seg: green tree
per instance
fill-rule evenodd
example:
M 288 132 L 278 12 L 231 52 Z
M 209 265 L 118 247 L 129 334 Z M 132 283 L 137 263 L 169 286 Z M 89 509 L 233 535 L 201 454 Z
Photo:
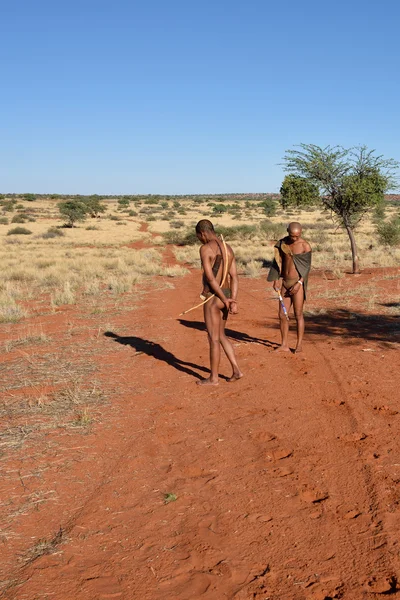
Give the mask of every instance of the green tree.
M 328 146 L 324 148 L 311 144 L 301 144 L 298 149 L 287 150 L 284 157 L 284 169 L 291 174 L 302 178 L 317 187 L 319 194 L 319 201 L 325 208 L 329 209 L 340 225 L 346 229 L 350 242 L 352 255 L 353 273 L 359 273 L 359 260 L 354 232 L 356 227 L 363 217 L 369 210 L 383 201 L 385 192 L 397 186 L 397 171 L 400 163 L 392 159 L 386 159 L 364 146 L 347 149 L 339 146 L 334 147 Z
M 22 198 L 27 201 L 35 201 L 37 196 L 35 195 L 37 194 L 30 193 L 26 193 L 22 195 Z
M 59 211 L 61 215 L 66 221 L 66 226 L 73 227 L 76 222 L 81 222 L 85 220 L 87 215 L 87 208 L 84 203 L 80 200 L 67 200 L 69 201 L 60 202 L 58 205 Z
M 311 181 L 298 175 L 290 174 L 285 177 L 280 190 L 281 196 L 280 200 L 281 206 L 285 209 L 292 207 L 297 207 L 310 206 L 318 203 L 320 195 L 318 187 Z
M 92 218 L 96 218 L 102 213 L 106 212 L 107 208 L 105 204 L 101 202 L 100 196 L 94 195 L 88 197 L 84 199 L 84 204 L 86 208 L 87 212 Z
M 123 198 L 119 198 L 117 202 L 118 202 L 118 208 L 122 210 L 122 209 L 126 209 L 129 208 L 130 204 L 130 200 L 128 198 L 124 197 Z
M 270 217 L 274 216 L 276 213 L 276 207 L 277 209 L 276 202 L 270 197 L 268 197 L 258 203 L 258 207 L 262 208 L 264 212 L 265 216 Z

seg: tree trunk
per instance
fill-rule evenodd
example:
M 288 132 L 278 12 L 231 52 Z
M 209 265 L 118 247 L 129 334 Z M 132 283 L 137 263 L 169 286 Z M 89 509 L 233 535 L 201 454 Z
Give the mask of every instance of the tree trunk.
M 345 222 L 345 227 L 349 237 L 351 246 L 353 269 L 352 273 L 354 274 L 358 274 L 359 272 L 359 259 L 357 253 L 357 248 L 354 233 L 351 227 L 351 226 L 346 223 Z

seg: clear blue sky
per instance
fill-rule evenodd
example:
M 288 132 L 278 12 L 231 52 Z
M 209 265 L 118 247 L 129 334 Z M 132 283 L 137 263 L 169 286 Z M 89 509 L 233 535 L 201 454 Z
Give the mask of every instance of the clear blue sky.
M 399 0 L 322 2 L 314 0 L 275 2 L 267 0 L 146 0 L 59 0 L 1 2 L 0 31 L 0 192 L 85 193 L 166 193 L 170 194 L 278 191 L 284 174 L 279 164 L 286 149 L 302 142 L 323 145 L 367 145 L 387 157 L 400 160 L 399 98 L 400 92 L 398 27 L 400 16 Z

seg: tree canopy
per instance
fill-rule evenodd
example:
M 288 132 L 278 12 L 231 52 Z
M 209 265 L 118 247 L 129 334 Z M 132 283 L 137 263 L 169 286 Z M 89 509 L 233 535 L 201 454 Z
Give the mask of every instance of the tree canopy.
M 353 272 L 358 272 L 359 268 L 355 239 L 353 230 L 368 210 L 382 202 L 385 192 L 396 188 L 398 183 L 397 174 L 399 163 L 392 159 L 387 159 L 364 146 L 346 149 L 340 146 L 322 148 L 312 144 L 300 144 L 299 149 L 287 150 L 284 157 L 284 170 L 290 174 L 283 182 L 282 205 L 289 200 L 297 206 L 307 205 L 310 201 L 312 186 L 323 207 L 328 208 L 348 233 L 351 245 L 353 261 Z

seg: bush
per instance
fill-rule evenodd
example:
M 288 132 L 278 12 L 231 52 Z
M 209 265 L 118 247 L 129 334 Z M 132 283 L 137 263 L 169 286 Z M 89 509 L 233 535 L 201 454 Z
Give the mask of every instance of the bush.
M 32 231 L 28 230 L 27 228 L 21 227 L 16 227 L 8 231 L 7 235 L 28 235 L 32 234 Z
M 3 203 L 3 210 L 9 212 L 13 212 L 14 210 L 15 205 L 15 201 L 14 201 L 10 200 L 12 201 L 7 201 Z
M 55 227 L 51 227 L 46 231 L 48 232 L 43 233 L 41 237 L 44 239 L 48 239 L 65 236 L 65 234 L 62 230 Z
M 0 224 L 7 225 L 8 225 L 8 219 L 5 217 L 0 217 Z
M 283 223 L 273 223 L 267 220 L 260 222 L 260 229 L 263 235 L 267 237 L 267 239 L 272 240 L 276 240 L 285 235 L 287 226 Z
M 183 227 L 184 226 L 184 222 L 182 221 L 171 221 L 170 223 L 170 227 L 173 229 L 179 229 Z
M 264 212 L 264 214 L 268 217 L 274 216 L 276 214 L 277 206 L 275 201 L 271 198 L 266 198 L 266 199 L 259 203 L 258 202 L 258 207 L 262 208 Z
M 176 230 L 167 232 L 163 234 L 163 236 L 167 243 L 184 246 L 187 245 L 194 245 L 198 240 L 195 232 L 192 228 L 185 232 Z
M 376 230 L 378 237 L 380 243 L 387 246 L 396 246 L 400 245 L 400 222 L 397 218 L 389 222 L 382 222 L 377 226 Z
M 18 214 L 14 215 L 11 221 L 11 223 L 25 223 L 27 219 L 26 215 L 21 214 Z

